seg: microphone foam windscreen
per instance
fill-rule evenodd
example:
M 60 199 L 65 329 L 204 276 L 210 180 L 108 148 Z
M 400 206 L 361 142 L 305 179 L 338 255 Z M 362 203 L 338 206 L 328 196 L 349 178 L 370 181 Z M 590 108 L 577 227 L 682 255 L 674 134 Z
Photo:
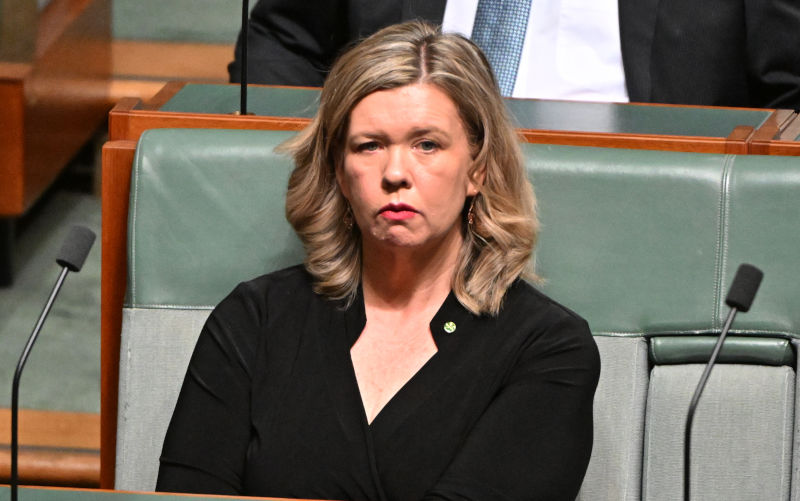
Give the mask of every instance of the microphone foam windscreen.
M 91 230 L 83 226 L 76 225 L 72 227 L 61 248 L 56 260 L 59 265 L 66 267 L 72 272 L 76 272 L 80 271 L 91 248 L 96 238 L 95 233 Z
M 763 277 L 763 272 L 754 266 L 749 264 L 742 264 L 738 269 L 731 286 L 726 299 L 726 303 L 729 307 L 734 308 L 742 312 L 747 312 L 750 308 Z

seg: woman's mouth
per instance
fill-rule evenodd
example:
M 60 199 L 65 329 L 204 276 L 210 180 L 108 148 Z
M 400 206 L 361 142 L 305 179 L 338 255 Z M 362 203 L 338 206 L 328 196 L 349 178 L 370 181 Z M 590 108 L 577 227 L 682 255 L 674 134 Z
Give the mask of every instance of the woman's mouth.
M 409 219 L 415 216 L 418 212 L 414 207 L 403 203 L 392 203 L 384 206 L 379 210 L 379 214 L 386 219 L 393 221 L 400 221 Z

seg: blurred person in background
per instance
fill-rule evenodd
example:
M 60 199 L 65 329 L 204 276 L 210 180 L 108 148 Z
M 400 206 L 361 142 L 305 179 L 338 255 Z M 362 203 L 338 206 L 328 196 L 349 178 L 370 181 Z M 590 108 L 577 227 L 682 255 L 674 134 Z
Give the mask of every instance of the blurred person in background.
M 626 102 L 638 102 L 799 109 L 800 100 L 800 3 L 796 0 L 369 0 L 259 0 L 252 11 L 249 39 L 249 81 L 253 83 L 305 86 L 321 86 L 334 59 L 345 47 L 387 25 L 410 19 L 423 19 L 443 26 L 443 30 L 471 36 L 495 64 L 490 44 L 519 46 L 511 82 L 500 87 L 507 97 Z M 231 81 L 238 81 L 240 68 L 238 43 L 236 57 L 229 67 Z M 512 29 L 506 23 L 509 19 L 519 24 Z M 510 40 L 509 32 L 521 35 Z

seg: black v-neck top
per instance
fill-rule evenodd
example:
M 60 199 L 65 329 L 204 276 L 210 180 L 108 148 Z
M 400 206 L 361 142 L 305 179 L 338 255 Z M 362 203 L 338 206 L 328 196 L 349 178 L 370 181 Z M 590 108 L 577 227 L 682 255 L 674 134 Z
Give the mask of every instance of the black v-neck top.
M 211 314 L 196 345 L 164 443 L 157 486 L 162 491 L 320 499 L 401 501 L 426 500 L 570 500 L 576 497 L 590 457 L 592 442 L 592 401 L 600 370 L 598 352 L 585 321 L 519 279 L 510 287 L 497 317 L 471 315 L 451 293 L 429 324 L 438 352 L 411 378 L 368 425 L 349 352 L 367 323 L 361 292 L 350 308 L 313 293 L 311 276 L 299 265 L 240 284 Z

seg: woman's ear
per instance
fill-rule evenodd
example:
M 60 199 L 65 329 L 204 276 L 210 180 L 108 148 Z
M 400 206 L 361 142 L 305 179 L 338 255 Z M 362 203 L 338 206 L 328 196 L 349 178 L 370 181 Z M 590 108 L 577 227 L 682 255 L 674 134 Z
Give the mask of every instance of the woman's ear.
M 472 171 L 472 173 L 468 176 L 470 177 L 467 188 L 467 196 L 475 196 L 480 192 L 485 180 L 486 174 L 486 165 L 484 164 Z

